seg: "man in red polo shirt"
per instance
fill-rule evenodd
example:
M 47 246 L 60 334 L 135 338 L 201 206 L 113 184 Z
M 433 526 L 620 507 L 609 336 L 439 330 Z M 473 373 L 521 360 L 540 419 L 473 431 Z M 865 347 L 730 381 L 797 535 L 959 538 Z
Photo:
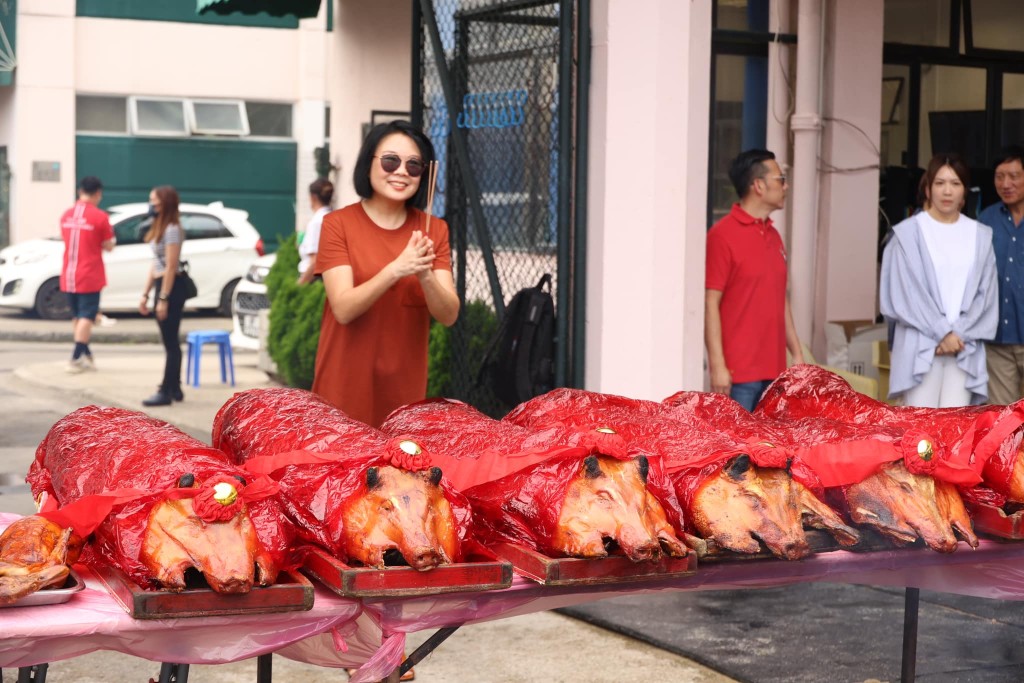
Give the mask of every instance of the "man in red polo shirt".
M 793 322 L 786 290 L 787 276 L 786 253 L 781 237 L 769 218 L 771 212 L 784 208 L 787 180 L 771 151 L 747 150 L 732 161 L 728 174 L 741 200 L 708 231 L 706 257 L 705 336 L 712 391 L 729 395 L 749 411 L 753 410 L 767 386 L 786 368 L 786 348 L 790 351 L 794 364 L 803 363 L 802 347 Z
M 71 373 L 79 373 L 88 370 L 96 370 L 89 344 L 93 324 L 99 309 L 100 292 L 106 283 L 102 251 L 114 249 L 115 238 L 106 212 L 98 208 L 102 195 L 102 183 L 97 177 L 89 176 L 82 179 L 78 192 L 78 202 L 64 213 L 61 219 L 61 232 L 65 247 L 60 283 L 61 290 L 67 293 L 72 315 L 75 346 L 72 357 L 66 369 Z

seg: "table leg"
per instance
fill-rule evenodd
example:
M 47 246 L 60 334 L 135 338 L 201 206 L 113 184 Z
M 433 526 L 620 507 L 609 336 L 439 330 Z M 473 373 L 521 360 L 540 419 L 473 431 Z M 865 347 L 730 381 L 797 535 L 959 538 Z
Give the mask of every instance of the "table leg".
M 271 683 L 272 679 L 272 653 L 257 656 L 257 683 Z
M 919 605 L 920 588 L 907 587 L 905 593 L 905 601 L 904 622 L 901 683 L 909 683 L 915 680 L 916 672 L 916 656 L 918 629 Z
M 42 664 L 18 668 L 18 674 L 17 683 L 45 683 L 48 668 L 48 664 L 44 663 Z
M 162 663 L 158 683 L 187 683 L 189 668 L 189 664 L 166 663 Z

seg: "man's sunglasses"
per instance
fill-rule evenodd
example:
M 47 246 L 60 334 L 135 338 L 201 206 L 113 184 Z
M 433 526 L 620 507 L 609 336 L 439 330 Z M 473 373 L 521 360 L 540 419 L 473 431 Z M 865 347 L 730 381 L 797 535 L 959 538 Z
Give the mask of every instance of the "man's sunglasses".
M 400 156 L 393 154 L 386 154 L 374 157 L 380 159 L 381 168 L 387 173 L 394 173 L 400 168 L 403 162 Z M 405 160 L 405 166 L 407 174 L 412 178 L 416 178 L 422 175 L 425 167 L 424 162 L 418 158 L 410 158 Z

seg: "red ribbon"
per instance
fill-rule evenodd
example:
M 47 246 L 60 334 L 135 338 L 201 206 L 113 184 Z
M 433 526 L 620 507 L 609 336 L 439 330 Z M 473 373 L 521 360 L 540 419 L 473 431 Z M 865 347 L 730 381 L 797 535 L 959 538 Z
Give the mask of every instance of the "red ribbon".
M 599 428 L 581 432 L 578 442 L 579 446 L 585 448 L 589 454 L 595 454 L 604 455 L 623 460 L 629 459 L 628 447 L 622 436 L 614 432 L 604 431 Z
M 116 489 L 104 493 L 85 496 L 58 509 L 56 499 L 48 495 L 38 515 L 64 528 L 72 528 L 76 534 L 83 538 L 94 532 L 115 507 L 148 495 L 148 492 L 137 489 Z

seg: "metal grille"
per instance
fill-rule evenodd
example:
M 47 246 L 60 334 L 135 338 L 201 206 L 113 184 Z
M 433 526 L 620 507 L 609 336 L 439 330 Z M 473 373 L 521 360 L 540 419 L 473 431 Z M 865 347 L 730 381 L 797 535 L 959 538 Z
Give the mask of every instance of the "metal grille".
M 237 308 L 249 312 L 257 312 L 257 311 L 270 308 L 270 303 L 268 298 L 265 294 L 249 292 L 239 292 L 237 299 Z
M 568 214 L 560 202 L 571 202 L 571 189 L 560 165 L 559 150 L 564 128 L 560 126 L 560 98 L 572 99 L 572 83 L 563 82 L 560 59 L 566 33 L 560 25 L 563 11 L 572 14 L 575 3 L 555 0 L 424 0 L 418 3 L 421 21 L 419 101 L 414 103 L 414 115 L 431 137 L 438 152 L 440 171 L 434 211 L 448 220 L 453 239 L 453 270 L 461 299 L 469 306 L 482 301 L 500 320 L 505 305 L 519 289 L 535 285 L 546 272 L 553 276 L 553 295 L 559 303 L 558 286 L 565 286 L 558 264 L 568 262 Z M 479 315 L 461 316 L 451 335 L 450 396 L 463 399 L 492 414 L 506 409 L 474 381 L 484 347 L 480 340 Z M 439 41 L 445 54 L 442 64 L 435 58 L 434 41 Z

